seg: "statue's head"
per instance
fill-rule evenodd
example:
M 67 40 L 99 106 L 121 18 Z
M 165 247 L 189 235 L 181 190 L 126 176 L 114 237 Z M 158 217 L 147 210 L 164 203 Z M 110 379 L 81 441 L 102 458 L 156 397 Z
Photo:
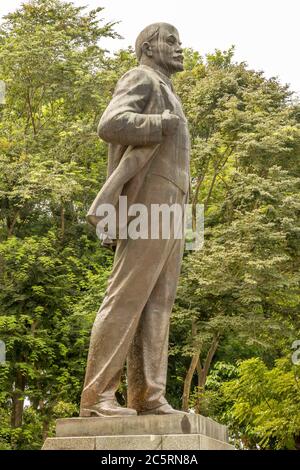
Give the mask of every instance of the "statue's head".
M 139 63 L 148 65 L 157 66 L 169 75 L 183 70 L 183 60 L 182 49 L 178 31 L 175 27 L 167 23 L 155 23 L 146 27 L 138 36 L 136 40 L 135 47 L 136 55 Z

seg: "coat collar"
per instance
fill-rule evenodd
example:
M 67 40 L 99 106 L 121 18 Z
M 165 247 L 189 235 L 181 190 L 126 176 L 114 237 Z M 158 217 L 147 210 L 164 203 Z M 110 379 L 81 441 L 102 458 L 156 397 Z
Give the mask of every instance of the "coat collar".
M 146 69 L 151 71 L 158 75 L 158 76 L 163 83 L 166 84 L 174 93 L 174 88 L 171 79 L 160 71 L 147 65 L 140 65 L 140 67 L 146 68 Z

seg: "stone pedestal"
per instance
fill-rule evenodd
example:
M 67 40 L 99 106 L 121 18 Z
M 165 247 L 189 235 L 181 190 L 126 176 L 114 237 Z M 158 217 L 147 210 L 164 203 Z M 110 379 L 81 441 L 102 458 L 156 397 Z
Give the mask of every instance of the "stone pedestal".
M 56 438 L 47 438 L 41 450 L 155 450 L 159 451 L 170 450 L 234 450 L 233 446 L 228 443 L 228 435 L 226 427 L 217 423 L 209 418 L 194 414 L 175 415 L 158 415 L 96 418 L 77 418 L 59 419 L 56 423 Z

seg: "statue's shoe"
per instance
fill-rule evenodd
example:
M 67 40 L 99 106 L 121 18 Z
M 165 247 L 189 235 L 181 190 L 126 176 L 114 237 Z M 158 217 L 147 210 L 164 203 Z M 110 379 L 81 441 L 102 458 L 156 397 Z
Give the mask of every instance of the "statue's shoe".
M 155 408 L 143 410 L 138 413 L 140 415 L 158 415 L 175 414 L 179 414 L 184 415 L 188 413 L 174 409 L 170 404 L 166 403 Z
M 122 407 L 115 401 L 111 400 L 100 402 L 88 407 L 81 408 L 80 413 L 80 417 L 93 417 L 91 416 L 105 417 L 112 416 L 110 417 L 121 416 L 136 416 L 137 412 L 133 409 Z

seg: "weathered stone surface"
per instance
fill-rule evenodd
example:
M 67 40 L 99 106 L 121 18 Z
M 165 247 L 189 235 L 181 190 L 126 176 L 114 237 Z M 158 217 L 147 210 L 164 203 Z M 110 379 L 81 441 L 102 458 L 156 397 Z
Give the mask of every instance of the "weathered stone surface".
M 187 435 L 181 434 L 171 434 L 167 435 L 141 435 L 119 436 L 78 437 L 69 437 L 49 438 L 46 440 L 42 450 L 158 450 L 156 451 L 165 450 L 234 450 L 233 446 L 225 442 L 198 434 L 191 434 Z
M 56 437 L 86 436 L 119 435 L 132 435 L 155 434 L 159 435 L 168 434 L 202 434 L 221 441 L 228 442 L 227 428 L 210 419 L 196 414 L 188 413 L 185 415 L 157 415 L 99 418 L 70 418 L 57 420 L 56 427 Z
M 199 436 L 200 440 L 200 450 L 235 450 L 234 446 L 231 445 L 226 442 L 220 441 L 207 436 L 201 435 Z
M 199 426 L 199 433 L 212 438 L 222 441 L 228 442 L 228 434 L 227 427 L 216 422 L 210 418 L 199 415 L 198 414 Z
M 78 418 L 58 419 L 56 425 L 56 434 L 58 437 L 69 436 L 90 436 L 113 435 L 132 435 L 155 434 L 159 435 L 168 434 L 195 434 L 199 433 L 199 415 L 194 414 L 178 415 L 158 415 L 136 416 L 122 417 L 100 418 Z M 212 425 L 210 430 L 214 432 L 213 438 L 218 432 Z M 216 428 L 220 425 L 214 423 Z
M 43 449 L 71 450 L 75 449 L 90 450 L 96 449 L 101 450 L 214 450 L 234 450 L 234 447 L 228 444 L 227 428 L 210 419 L 196 414 L 172 415 L 158 415 L 100 418 L 71 418 L 57 420 L 56 429 L 56 438 L 50 438 L 46 440 Z
M 178 434 L 171 434 L 162 436 L 162 450 L 200 450 L 200 438 L 199 434 L 192 434 L 188 435 Z
M 158 435 L 129 435 L 124 436 L 106 436 L 96 437 L 96 450 L 161 450 L 162 446 L 162 436 Z
M 95 450 L 95 437 L 58 437 L 54 438 L 47 438 L 41 450 Z

